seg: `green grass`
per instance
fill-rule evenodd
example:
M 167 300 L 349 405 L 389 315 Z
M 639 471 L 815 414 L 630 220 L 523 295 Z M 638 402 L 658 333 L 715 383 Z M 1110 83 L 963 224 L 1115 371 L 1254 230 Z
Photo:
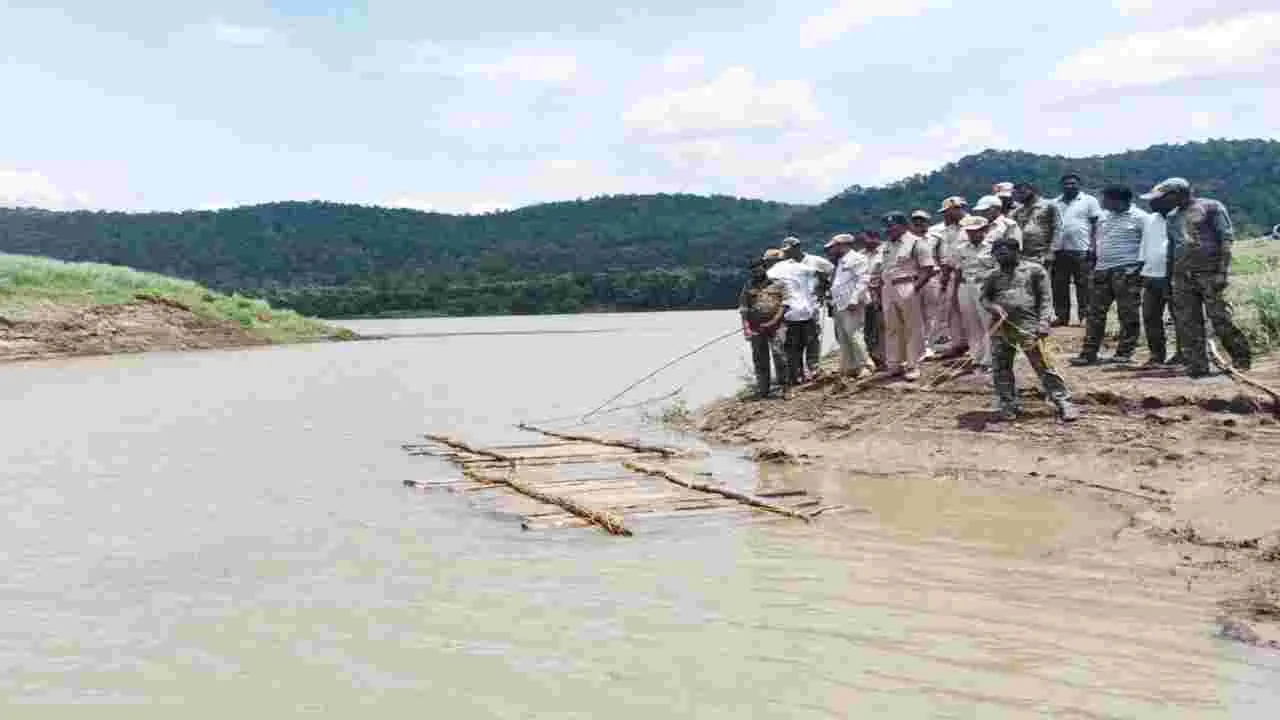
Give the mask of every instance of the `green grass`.
M 291 311 L 275 309 L 262 300 L 236 295 L 216 293 L 196 283 L 119 266 L 91 263 L 71 263 L 40 257 L 0 253 L 0 315 L 28 315 L 47 308 L 74 308 L 127 303 L 146 297 L 171 301 L 185 306 L 198 316 L 215 321 L 234 321 L 252 334 L 276 343 L 283 343 L 322 339 L 352 339 L 355 333 Z
M 1251 240 L 1237 243 L 1234 248 L 1233 275 L 1227 295 L 1235 307 L 1238 324 L 1249 336 L 1256 352 L 1273 350 L 1280 346 L 1280 242 L 1264 240 Z

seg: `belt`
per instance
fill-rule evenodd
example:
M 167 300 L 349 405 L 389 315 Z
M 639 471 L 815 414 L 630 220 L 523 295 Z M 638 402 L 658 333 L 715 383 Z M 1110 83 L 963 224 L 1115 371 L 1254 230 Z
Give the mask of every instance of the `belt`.
M 895 285 L 908 283 L 909 282 L 914 283 L 918 277 L 913 275 L 912 276 L 896 278 L 889 281 L 890 283 Z

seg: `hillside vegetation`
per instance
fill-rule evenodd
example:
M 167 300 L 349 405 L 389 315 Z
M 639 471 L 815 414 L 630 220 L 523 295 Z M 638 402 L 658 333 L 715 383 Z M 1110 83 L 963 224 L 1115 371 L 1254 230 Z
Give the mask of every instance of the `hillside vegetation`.
M 790 233 L 816 244 L 837 232 L 878 227 L 878 217 L 891 209 L 936 208 L 943 197 L 960 193 L 974 200 L 998 180 L 1033 180 L 1051 192 L 1064 171 L 1080 172 L 1090 190 L 1116 180 L 1142 191 L 1167 176 L 1182 175 L 1194 181 L 1205 194 L 1225 200 L 1246 235 L 1280 222 L 1280 141 L 1244 140 L 1158 146 L 1115 155 L 1074 159 L 1020 152 L 990 151 L 967 157 L 933 172 L 879 188 L 854 187 L 815 207 L 730 198 L 686 195 L 614 196 L 533 206 L 507 212 L 467 216 L 329 203 L 279 203 L 209 212 L 160 213 L 56 212 L 0 209 L 0 250 L 120 264 L 195 280 L 219 290 L 252 294 L 312 315 L 336 317 L 391 313 L 452 315 L 728 307 L 735 303 L 747 260 Z
M 228 344 L 235 344 L 238 336 L 248 344 L 296 342 L 327 339 L 347 339 L 353 337 L 350 332 L 288 310 L 274 309 L 261 299 L 213 292 L 194 282 L 98 263 L 70 263 L 45 258 L 0 253 L 0 334 L 0 339 L 25 338 L 35 340 L 46 334 L 52 336 L 85 325 L 88 318 L 124 318 L 129 314 L 126 308 L 159 306 L 167 310 L 164 315 L 191 316 L 187 325 L 202 330 L 220 329 Z M 103 331 L 122 332 L 118 324 Z M 155 328 L 139 328 L 139 332 L 153 332 Z M 78 354 L 73 347 L 67 352 Z

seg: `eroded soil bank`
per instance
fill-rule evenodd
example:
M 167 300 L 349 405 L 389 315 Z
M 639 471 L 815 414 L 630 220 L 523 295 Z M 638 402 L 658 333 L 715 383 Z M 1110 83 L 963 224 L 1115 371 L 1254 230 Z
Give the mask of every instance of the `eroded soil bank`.
M 255 346 L 270 344 L 269 340 L 248 330 L 237 322 L 204 318 L 177 302 L 144 297 L 133 302 L 68 308 L 53 306 L 23 313 L 21 317 L 0 317 L 0 362 L 73 356 L 101 355 L 153 351 L 211 349 Z
M 1166 557 L 1170 574 L 1215 584 L 1223 634 L 1239 641 L 1280 649 L 1280 429 L 1271 399 L 1222 375 L 1193 382 L 1174 369 L 1144 370 L 1136 366 L 1068 367 L 1066 362 L 1079 348 L 1081 329 L 1069 328 L 1054 337 L 1059 363 L 1086 415 L 1071 426 L 1058 422 L 1021 357 L 1017 373 L 1026 414 L 1011 424 L 996 421 L 989 375 L 965 375 L 955 378 L 942 363 L 926 364 L 922 381 L 912 384 L 880 378 L 859 385 L 828 375 L 791 393 L 787 399 L 760 401 L 722 400 L 704 409 L 696 420 L 700 432 L 711 440 L 751 447 L 762 461 L 790 462 L 845 474 L 850 483 L 867 476 L 946 477 L 963 482 L 1057 495 L 1070 494 L 1122 518 L 1086 541 L 1135 558 Z M 1273 388 L 1280 384 L 1280 361 L 1265 357 L 1249 375 Z

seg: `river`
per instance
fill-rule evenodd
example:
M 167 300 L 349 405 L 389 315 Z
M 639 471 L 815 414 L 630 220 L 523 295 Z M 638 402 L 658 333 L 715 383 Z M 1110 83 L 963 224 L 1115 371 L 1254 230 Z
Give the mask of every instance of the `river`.
M 715 516 L 656 523 L 629 539 L 588 530 L 522 531 L 513 519 L 482 512 L 461 495 L 405 489 L 401 481 L 454 475 L 442 460 L 404 455 L 399 446 L 434 430 L 485 443 L 527 439 L 512 423 L 580 414 L 647 371 L 735 324 L 733 312 L 562 317 L 364 321 L 353 329 L 403 336 L 382 341 L 34 362 L 0 367 L 3 473 L 0 477 L 0 700 L 9 703 L 121 703 L 189 706 L 191 716 L 233 709 L 346 717 L 368 706 L 389 717 L 522 718 L 1117 717 L 1274 718 L 1280 710 L 1280 664 L 1266 654 L 1215 638 L 1210 603 L 1175 579 L 1129 567 L 1099 547 L 1060 552 L 1080 508 L 1045 496 L 974 493 L 940 479 L 858 480 L 817 471 L 759 482 L 802 481 L 865 509 L 806 526 L 783 519 L 745 523 Z M 622 401 L 645 400 L 682 385 L 691 406 L 739 388 L 747 368 L 744 343 L 732 338 L 673 368 Z M 685 444 L 644 422 L 643 408 L 599 416 L 595 430 L 634 431 Z M 728 474 L 757 472 L 730 450 L 714 459 Z

